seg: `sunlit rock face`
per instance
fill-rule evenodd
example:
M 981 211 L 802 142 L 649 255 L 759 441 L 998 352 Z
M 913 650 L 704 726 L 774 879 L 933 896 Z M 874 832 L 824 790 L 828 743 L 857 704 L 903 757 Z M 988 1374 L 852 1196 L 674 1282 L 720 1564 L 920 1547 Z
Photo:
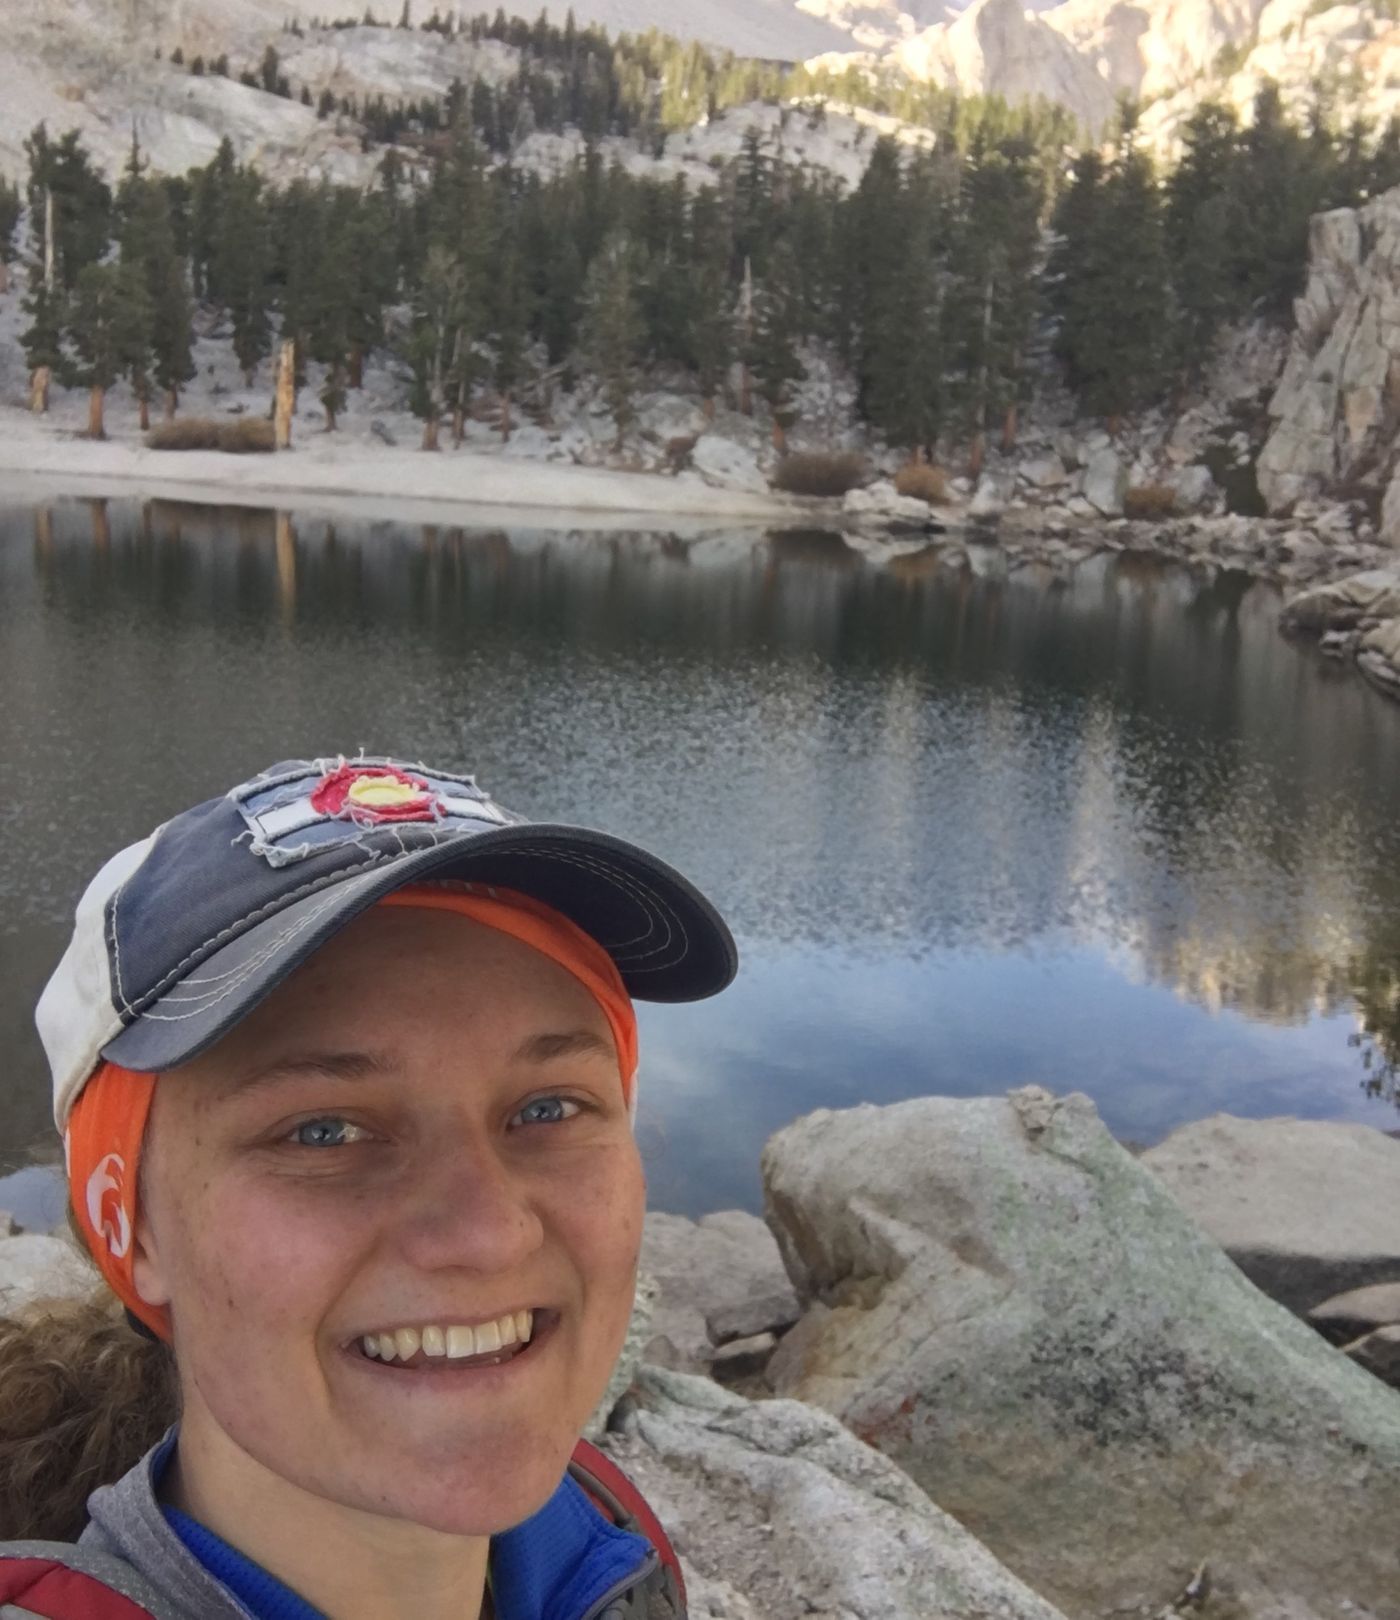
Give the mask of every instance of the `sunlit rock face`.
M 1285 371 L 1269 407 L 1275 426 L 1259 459 L 1259 487 L 1271 510 L 1282 510 L 1301 498 L 1327 491 L 1339 483 L 1355 483 L 1382 502 L 1382 535 L 1400 541 L 1400 487 L 1395 483 L 1394 412 L 1400 401 L 1400 192 L 1399 188 L 1358 209 L 1342 209 L 1318 216 L 1312 222 L 1309 275 L 1305 292 L 1295 305 L 1295 330 Z
M 1020 1577 L 1071 1616 L 1163 1612 L 1203 1557 L 1239 1616 L 1337 1620 L 1360 1612 L 1397 1620 L 1400 1560 L 1391 1528 L 1400 1506 L 1400 1406 L 1391 1390 L 1350 1364 L 1301 1321 L 1260 1293 L 1174 1200 L 1163 1183 L 1111 1139 L 1088 1099 L 1026 1087 L 1003 1098 L 925 1097 L 896 1105 L 813 1112 L 773 1136 L 762 1155 L 767 1216 L 808 1314 L 782 1343 L 768 1371 L 777 1393 L 821 1406 L 895 1461 Z

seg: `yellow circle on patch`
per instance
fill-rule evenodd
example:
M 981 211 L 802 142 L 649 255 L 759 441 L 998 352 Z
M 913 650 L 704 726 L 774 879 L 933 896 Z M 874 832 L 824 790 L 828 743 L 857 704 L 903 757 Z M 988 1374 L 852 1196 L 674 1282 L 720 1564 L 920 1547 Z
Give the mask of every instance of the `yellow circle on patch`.
M 362 777 L 356 780 L 349 789 L 347 797 L 352 803 L 374 809 L 396 806 L 422 797 L 422 790 L 410 784 L 391 779 Z

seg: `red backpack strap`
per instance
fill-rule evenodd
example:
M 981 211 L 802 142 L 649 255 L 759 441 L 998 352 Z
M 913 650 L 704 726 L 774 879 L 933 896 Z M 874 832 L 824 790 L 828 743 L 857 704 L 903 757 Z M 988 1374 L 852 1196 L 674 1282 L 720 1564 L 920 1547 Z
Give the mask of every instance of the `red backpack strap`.
M 572 1457 L 571 1474 L 603 1516 L 621 1528 L 633 1530 L 647 1539 L 659 1555 L 663 1567 L 673 1578 L 683 1610 L 686 1602 L 686 1590 L 679 1558 L 659 1520 L 637 1487 L 616 1463 L 587 1441 L 579 1440 Z
M 94 1576 L 69 1567 L 55 1558 L 0 1555 L 0 1604 L 11 1604 L 44 1620 L 151 1620 L 151 1612 Z

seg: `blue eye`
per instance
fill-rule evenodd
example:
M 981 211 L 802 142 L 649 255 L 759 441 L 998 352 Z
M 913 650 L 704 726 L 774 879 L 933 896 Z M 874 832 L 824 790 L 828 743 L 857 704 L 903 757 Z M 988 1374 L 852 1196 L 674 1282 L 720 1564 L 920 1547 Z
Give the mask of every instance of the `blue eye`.
M 514 1117 L 514 1122 L 530 1125 L 535 1124 L 553 1124 L 560 1123 L 578 1113 L 580 1105 L 565 1098 L 554 1096 L 548 1096 L 535 1099 L 525 1105 Z
M 290 1134 L 289 1139 L 299 1145 L 311 1147 L 333 1147 L 345 1145 L 363 1138 L 364 1134 L 360 1127 L 338 1117 L 327 1117 L 307 1121 L 296 1127 Z

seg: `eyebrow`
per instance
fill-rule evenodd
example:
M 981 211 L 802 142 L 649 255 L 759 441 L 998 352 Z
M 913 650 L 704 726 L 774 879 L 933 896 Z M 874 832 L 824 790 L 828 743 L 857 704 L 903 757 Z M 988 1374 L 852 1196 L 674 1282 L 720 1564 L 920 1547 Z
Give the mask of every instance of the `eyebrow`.
M 391 1073 L 394 1065 L 388 1056 L 370 1051 L 343 1051 L 330 1050 L 295 1053 L 275 1060 L 241 1078 L 235 1086 L 240 1093 L 285 1080 L 306 1076 L 328 1077 L 353 1081 Z M 616 1056 L 612 1042 L 589 1030 L 579 1030 L 536 1034 L 523 1041 L 511 1057 L 514 1062 L 543 1064 L 571 1057 L 601 1057 L 613 1062 Z
M 391 1065 L 386 1057 L 372 1052 L 327 1050 L 296 1053 L 277 1059 L 241 1077 L 234 1088 L 240 1092 L 302 1076 L 316 1076 L 355 1080 L 390 1072 Z
M 544 1063 L 573 1056 L 599 1056 L 614 1062 L 616 1055 L 612 1042 L 589 1030 L 579 1029 L 567 1032 L 539 1034 L 528 1038 L 516 1050 L 513 1060 L 536 1063 Z

